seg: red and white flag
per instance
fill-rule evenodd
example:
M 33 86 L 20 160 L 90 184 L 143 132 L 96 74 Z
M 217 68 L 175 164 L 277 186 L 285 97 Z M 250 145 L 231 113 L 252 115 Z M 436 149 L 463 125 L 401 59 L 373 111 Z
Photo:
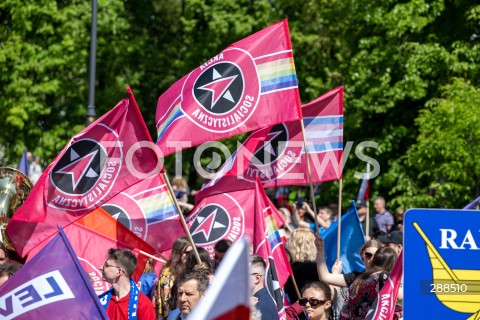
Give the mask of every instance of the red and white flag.
M 179 80 L 159 98 L 156 112 L 157 142 L 164 156 L 206 142 L 226 138 L 269 125 L 301 119 L 300 101 L 289 30 L 287 20 L 283 20 L 231 45 Z
M 394 267 L 391 272 L 389 277 L 384 285 L 378 294 L 376 299 L 370 308 L 365 319 L 368 320 L 392 320 L 394 316 L 398 293 L 403 277 L 403 250 L 398 258 Z
M 205 295 L 187 318 L 187 319 L 202 320 L 250 320 L 250 302 L 252 294 L 250 286 L 251 282 L 250 277 L 250 259 L 249 252 L 250 244 L 248 238 L 243 238 L 233 244 L 224 257 L 217 270 L 213 282 L 209 287 Z
M 367 162 L 366 167 L 366 172 L 365 174 L 366 178 L 362 179 L 361 185 L 359 191 L 357 198 L 357 200 L 359 200 L 368 201 L 370 192 L 370 164 L 371 163 Z
M 18 254 L 23 257 L 33 248 L 57 232 L 57 225 L 64 227 L 99 207 L 130 186 L 158 173 L 162 167 L 149 134 L 131 90 L 127 88 L 129 97 L 121 101 L 110 111 L 75 136 L 43 173 L 29 196 L 10 221 L 7 229 L 7 233 Z
M 309 183 L 301 120 L 283 123 L 271 127 L 267 127 L 254 132 L 226 162 L 213 179 L 202 188 L 195 198 L 196 203 L 207 196 L 220 192 L 225 192 L 255 187 L 255 179 L 259 179 L 265 188 Z M 325 94 L 302 107 L 304 125 L 312 178 L 313 183 L 340 179 L 342 175 L 343 131 L 343 87 L 339 87 Z

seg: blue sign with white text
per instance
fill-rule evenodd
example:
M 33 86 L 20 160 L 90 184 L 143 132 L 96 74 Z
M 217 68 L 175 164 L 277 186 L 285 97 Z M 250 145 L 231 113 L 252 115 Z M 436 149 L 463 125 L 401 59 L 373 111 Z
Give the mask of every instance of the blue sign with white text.
M 475 210 L 417 209 L 411 209 L 406 212 L 404 220 L 404 319 L 446 319 L 450 320 L 463 319 L 480 319 L 480 213 Z

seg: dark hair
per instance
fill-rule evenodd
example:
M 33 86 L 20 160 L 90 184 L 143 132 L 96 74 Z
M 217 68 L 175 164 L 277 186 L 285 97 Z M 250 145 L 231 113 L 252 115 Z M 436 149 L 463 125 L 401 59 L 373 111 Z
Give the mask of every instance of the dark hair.
M 378 249 L 373 258 L 371 263 L 371 267 L 375 267 L 382 268 L 382 271 L 389 273 L 390 273 L 394 266 L 398 257 L 394 249 L 393 249 L 389 247 L 384 247 L 379 249 Z
M 306 290 L 311 288 L 313 289 L 317 289 L 323 293 L 325 297 L 326 300 L 332 302 L 332 291 L 329 285 L 326 283 L 322 281 L 310 281 L 312 282 L 308 282 L 302 287 L 301 292 L 301 296 L 303 296 L 303 294 Z M 326 312 L 328 320 L 329 318 L 330 320 L 333 316 L 333 310 L 332 305 Z
M 0 250 L 2 250 L 5 254 L 5 258 L 8 258 L 8 251 L 4 244 L 2 244 L 4 243 L 0 241 Z
M 175 278 L 179 276 L 185 268 L 185 264 L 184 266 L 181 261 L 182 255 L 185 251 L 191 244 L 187 236 L 183 236 L 176 239 L 174 243 L 172 248 L 172 252 L 170 258 L 165 265 L 164 268 L 170 268 L 171 273 Z
M 266 269 L 266 264 L 265 260 L 261 257 L 257 255 L 252 255 L 250 259 L 250 262 L 252 266 L 256 265 L 260 266 L 263 270 L 264 272 Z
M 108 259 L 114 260 L 116 264 L 124 270 L 128 278 L 130 278 L 134 272 L 136 267 L 137 261 L 137 257 L 133 253 L 133 252 L 127 249 L 119 249 L 111 248 L 108 252 Z
M 394 249 L 387 247 L 383 247 L 378 249 L 374 255 L 372 259 L 370 268 L 369 268 L 356 279 L 354 283 L 358 289 L 362 285 L 364 281 L 368 279 L 372 274 L 380 272 L 384 272 L 388 274 L 390 273 L 397 260 L 397 255 Z
M 308 282 L 302 287 L 301 291 L 301 295 L 303 295 L 304 291 L 310 288 L 313 288 L 318 289 L 324 293 L 325 297 L 328 301 L 331 301 L 332 299 L 332 292 L 329 285 L 322 281 L 310 281 L 312 282 Z
M 371 239 L 376 240 L 377 240 L 381 237 L 386 236 L 388 236 L 388 233 L 383 231 L 379 231 L 381 230 L 377 231 L 372 235 Z
M 221 239 L 215 244 L 214 249 L 215 250 L 221 253 L 225 253 L 229 248 L 232 244 L 232 241 L 227 239 Z
M 201 263 L 201 265 L 205 265 L 206 269 L 211 270 L 211 262 L 210 255 L 207 250 L 201 247 L 196 247 L 197 250 L 200 257 Z M 195 253 L 193 250 L 188 255 L 185 267 L 185 272 L 188 272 L 194 269 L 198 264 Z
M 180 286 L 181 286 L 188 281 L 192 280 L 196 280 L 197 282 L 197 290 L 202 294 L 205 292 L 209 284 L 209 277 L 211 274 L 210 272 L 203 270 L 191 270 L 193 271 L 186 272 L 179 276 L 178 281 L 175 281 L 177 286 L 177 291 Z
M 22 265 L 20 264 L 6 263 L 8 264 L 0 265 L 0 276 L 6 276 L 10 277 L 22 267 Z

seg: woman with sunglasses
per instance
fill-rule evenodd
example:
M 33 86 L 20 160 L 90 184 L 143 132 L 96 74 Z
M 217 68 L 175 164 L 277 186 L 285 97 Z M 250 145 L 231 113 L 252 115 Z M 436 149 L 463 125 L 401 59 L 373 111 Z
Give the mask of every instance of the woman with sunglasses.
M 384 247 L 377 250 L 370 263 L 370 267 L 366 271 L 356 278 L 352 285 L 349 287 L 348 296 L 346 299 L 340 315 L 340 320 L 360 320 L 365 318 L 370 307 L 377 297 L 377 295 L 383 286 L 395 264 L 397 257 L 396 251 L 389 247 Z
M 299 299 L 299 303 L 303 308 L 305 313 L 308 320 L 327 320 L 331 319 L 332 292 L 329 286 L 325 283 L 321 281 L 316 281 L 308 283 L 302 288 L 301 293 L 301 298 Z
M 361 273 L 355 271 L 347 274 L 335 273 L 330 273 L 326 264 L 324 248 L 324 241 L 321 237 L 316 237 L 315 243 L 317 251 L 316 262 L 319 279 L 331 285 L 341 287 L 349 287 Z M 362 259 L 367 269 L 370 267 L 371 260 L 376 251 L 384 245 L 379 241 L 373 239 L 366 242 L 361 248 L 360 253 Z M 337 261 L 332 269 L 341 269 L 341 261 Z
M 367 269 L 370 267 L 371 261 L 377 250 L 383 247 L 383 243 L 378 240 L 372 239 L 373 240 L 368 240 L 362 247 L 360 251 L 360 255 Z
M 154 305 L 157 317 L 159 320 L 167 319 L 170 310 L 168 302 L 171 298 L 171 292 L 176 278 L 184 271 L 188 255 L 193 249 L 187 237 L 183 236 L 175 240 L 172 249 L 171 257 L 163 267 L 157 283 L 154 287 L 152 294 L 152 301 Z

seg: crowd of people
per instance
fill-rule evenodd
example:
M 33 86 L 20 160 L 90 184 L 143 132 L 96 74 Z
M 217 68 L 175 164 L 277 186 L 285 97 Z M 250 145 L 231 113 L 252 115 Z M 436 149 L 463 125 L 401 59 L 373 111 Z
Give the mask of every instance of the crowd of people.
M 365 319 L 366 314 L 389 275 L 403 247 L 403 209 L 398 209 L 395 216 L 386 211 L 385 200 L 380 197 L 373 201 L 375 212 L 369 219 L 369 226 L 367 231 L 367 203 L 362 200 L 357 201 L 357 211 L 364 233 L 366 241 L 359 253 L 365 266 L 365 271 L 342 274 L 342 262 L 337 260 L 330 271 L 326 263 L 326 256 L 336 253 L 325 252 L 324 240 L 315 233 L 318 224 L 319 231 L 328 229 L 336 217 L 332 208 L 325 206 L 314 212 L 309 203 L 296 201 L 290 202 L 280 199 L 273 198 L 285 220 L 285 224 L 281 227 L 285 232 L 286 241 L 285 248 L 289 258 L 295 282 L 290 278 L 285 285 L 284 291 L 287 303 L 286 314 L 288 319 Z M 188 238 L 184 236 L 175 240 L 170 257 L 158 275 L 154 272 L 150 260 L 141 279 L 136 284 L 132 279 L 137 260 L 132 251 L 121 249 L 111 249 L 108 253 L 108 257 L 101 269 L 104 281 L 110 283 L 112 289 L 102 295 L 100 299 L 110 319 L 130 319 L 130 315 L 134 313 L 137 319 L 153 319 L 174 320 L 185 319 L 204 295 L 215 276 L 215 272 L 232 242 L 226 239 L 218 241 L 214 248 L 215 255 L 213 260 L 205 249 L 196 247 L 201 263 L 199 263 L 193 247 Z M 259 256 L 251 255 L 251 319 L 269 320 L 278 318 L 276 304 L 265 287 L 266 262 Z M 0 249 L 0 285 L 19 269 L 21 265 L 8 262 L 8 250 L 2 245 Z M 180 180 L 175 183 L 176 196 L 188 205 L 189 189 Z M 402 316 L 401 307 L 402 293 L 400 288 L 397 320 Z M 191 209 L 191 204 L 184 207 L 185 215 Z
M 353 272 L 342 275 L 342 262 L 338 259 L 330 272 L 326 264 L 326 255 L 333 253 L 325 252 L 323 239 L 315 235 L 316 227 L 315 218 L 320 231 L 328 229 L 336 217 L 331 207 L 321 207 L 316 214 L 307 202 L 299 203 L 297 201 L 289 202 L 281 198 L 271 198 L 278 205 L 278 209 L 285 219 L 285 224 L 282 228 L 287 239 L 285 246 L 290 262 L 295 280 L 295 285 L 290 278 L 284 288 L 285 295 L 290 306 L 286 309 L 287 319 L 365 319 L 366 314 L 389 275 L 403 247 L 403 209 L 397 209 L 395 217 L 386 210 L 385 200 L 379 196 L 373 203 L 375 213 L 369 217 L 369 224 L 367 233 L 367 203 L 362 200 L 357 201 L 357 210 L 366 241 L 359 253 L 366 268 L 363 272 Z M 184 287 L 180 292 L 175 280 L 193 271 L 197 278 L 197 288 L 189 288 L 196 294 L 205 292 L 202 283 L 202 274 L 206 274 L 211 281 L 223 256 L 232 243 L 228 240 L 220 240 L 215 246 L 215 258 L 210 262 L 207 251 L 197 247 L 202 261 L 201 265 L 197 265 L 192 246 L 184 236 L 176 241 L 170 259 L 163 269 L 155 286 L 153 297 L 157 319 L 181 319 L 189 313 L 199 299 L 189 299 L 179 297 L 186 295 Z M 265 262 L 261 257 L 251 255 L 252 319 L 277 319 L 276 305 L 264 286 Z M 401 302 L 403 294 L 400 288 L 396 318 L 401 319 Z

